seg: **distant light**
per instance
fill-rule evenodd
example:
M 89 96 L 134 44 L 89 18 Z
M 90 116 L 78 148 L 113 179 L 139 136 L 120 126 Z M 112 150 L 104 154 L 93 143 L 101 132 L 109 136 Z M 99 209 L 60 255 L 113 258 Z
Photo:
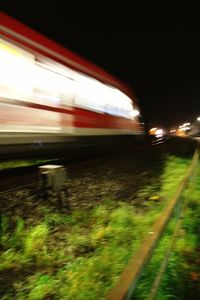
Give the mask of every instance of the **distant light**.
M 161 129 L 157 129 L 156 132 L 156 134 L 163 134 L 163 130 Z
M 185 133 L 183 129 L 178 129 L 176 133 L 177 136 L 185 136 Z
M 183 123 L 185 124 L 179 126 L 179 129 L 185 130 L 189 130 L 190 128 L 188 127 L 192 124 L 188 122 L 187 123 Z
M 198 116 L 197 121 L 200 121 L 200 117 L 199 118 Z
M 155 128 L 152 128 L 151 127 L 150 132 L 153 132 L 157 130 L 157 127 L 153 127 Z
M 184 127 L 183 130 L 186 130 L 184 131 L 189 130 L 192 128 L 188 126 Z
M 175 131 L 177 130 L 173 129 L 169 131 L 171 132 L 169 133 L 172 133 L 177 132 Z
M 162 137 L 164 133 L 165 132 L 161 129 L 157 129 L 155 133 L 156 137 Z

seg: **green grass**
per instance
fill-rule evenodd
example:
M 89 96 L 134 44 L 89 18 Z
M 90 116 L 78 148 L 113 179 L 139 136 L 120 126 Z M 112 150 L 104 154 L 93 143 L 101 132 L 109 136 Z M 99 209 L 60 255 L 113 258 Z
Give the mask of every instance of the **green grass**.
M 200 261 L 199 257 L 200 241 L 200 183 L 199 179 L 200 173 L 200 165 L 187 188 L 182 195 L 182 199 L 188 202 L 185 212 L 182 227 L 180 231 L 179 236 L 169 260 L 156 297 L 156 300 L 162 300 L 175 299 L 180 300 L 193 299 L 197 299 L 200 294 Z M 164 257 L 170 243 L 175 225 L 176 225 L 177 219 L 176 214 L 175 214 L 168 226 L 166 231 L 159 244 L 150 262 L 147 266 L 137 286 L 132 299 L 143 300 L 147 299 L 154 279 Z
M 20 160 L 6 161 L 0 162 L 0 170 L 13 169 L 11 168 L 26 167 L 30 166 L 39 165 L 45 163 L 46 163 L 53 160 L 58 160 L 56 159 L 36 159 L 34 160 Z
M 148 186 L 142 187 L 138 193 L 136 206 L 122 201 L 105 200 L 100 204 L 89 210 L 73 210 L 68 216 L 55 212 L 50 212 L 47 208 L 43 210 L 43 218 L 38 225 L 27 227 L 24 221 L 18 218 L 14 221 L 3 215 L 2 228 L 0 266 L 0 293 L 4 299 L 27 299 L 31 300 L 54 299 L 90 300 L 103 299 L 110 289 L 117 281 L 121 272 L 135 251 L 153 223 L 160 214 L 168 199 L 175 190 L 178 183 L 185 174 L 190 161 L 170 156 L 166 161 L 165 173 L 161 178 L 161 186 L 154 185 L 153 189 Z M 145 210 L 138 210 L 138 204 L 144 206 Z

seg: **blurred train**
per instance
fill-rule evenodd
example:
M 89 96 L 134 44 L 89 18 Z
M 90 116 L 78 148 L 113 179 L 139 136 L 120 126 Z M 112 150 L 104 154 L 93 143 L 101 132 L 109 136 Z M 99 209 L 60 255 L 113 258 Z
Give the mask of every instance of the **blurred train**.
M 47 149 L 47 146 L 76 145 L 98 144 L 113 140 L 117 137 L 142 136 L 144 131 L 139 119 L 140 115 L 137 100 L 131 90 L 124 84 L 103 70 L 52 41 L 3 13 L 0 13 L 0 154 L 12 152 L 29 151 L 37 149 Z

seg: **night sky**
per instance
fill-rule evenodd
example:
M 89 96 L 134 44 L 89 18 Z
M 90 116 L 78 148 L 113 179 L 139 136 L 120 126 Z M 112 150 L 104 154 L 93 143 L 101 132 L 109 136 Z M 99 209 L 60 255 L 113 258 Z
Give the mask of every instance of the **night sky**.
M 193 122 L 200 114 L 200 36 L 198 25 L 198 8 L 179 5 L 175 0 L 170 7 L 170 1 L 160 1 L 162 6 L 153 5 L 151 1 L 140 2 L 140 5 L 135 6 L 136 1 L 107 1 L 107 4 L 93 0 L 92 5 L 87 1 L 29 1 L 8 1 L 1 1 L 2 11 L 7 13 L 48 37 L 106 70 L 126 83 L 133 89 L 139 102 L 143 118 L 148 127 L 154 126 L 173 127 L 185 122 Z

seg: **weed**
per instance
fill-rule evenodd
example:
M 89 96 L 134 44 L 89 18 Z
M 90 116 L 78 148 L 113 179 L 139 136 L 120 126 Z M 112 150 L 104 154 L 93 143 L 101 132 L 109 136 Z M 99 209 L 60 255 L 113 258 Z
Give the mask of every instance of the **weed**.
M 155 184 L 141 188 L 137 197 L 148 204 L 148 209 L 138 213 L 137 208 L 130 204 L 123 202 L 117 202 L 107 198 L 91 210 L 73 210 L 67 216 L 44 208 L 44 218 L 38 226 L 26 227 L 22 219 L 18 219 L 12 227 L 9 219 L 3 216 L 2 227 L 2 241 L 3 247 L 0 260 L 0 269 L 6 277 L 7 272 L 13 271 L 10 275 L 13 283 L 3 294 L 2 299 L 32 300 L 53 299 L 68 299 L 85 300 L 104 299 L 109 290 L 116 282 L 124 267 L 138 247 L 141 241 L 155 220 L 161 214 L 166 201 L 175 190 L 178 183 L 184 175 L 188 165 L 188 161 L 174 157 L 167 157 L 165 174 L 161 178 L 161 185 Z M 182 251 L 184 256 L 185 243 L 184 239 L 177 247 L 177 251 L 170 264 L 170 271 L 175 263 L 183 267 L 183 259 L 178 257 L 178 251 Z M 187 253 L 191 253 L 191 260 L 195 259 L 193 253 L 196 244 L 195 233 L 198 229 L 195 222 L 191 230 L 192 237 L 187 249 Z M 148 272 L 152 273 L 152 268 L 156 270 L 168 240 L 164 239 L 161 246 L 163 250 L 158 252 Z M 141 297 L 146 295 L 148 282 L 143 282 L 138 291 Z M 183 230 L 183 240 L 188 227 L 189 223 L 185 222 Z M 194 198 L 190 209 L 197 206 L 196 198 Z M 149 200 L 152 196 L 159 196 L 159 201 Z M 153 276 L 147 275 L 145 281 L 153 281 Z M 178 276 L 175 271 L 172 277 L 177 280 Z M 192 211 L 188 210 L 188 218 L 191 218 Z M 166 284 L 172 279 L 165 279 Z M 168 233 L 172 232 L 169 226 Z M 0 278 L 4 285 L 5 280 Z M 200 213 L 196 211 L 196 217 Z M 20 274 L 19 278 L 15 274 Z
M 185 211 L 184 219 L 180 233 L 179 239 L 177 241 L 174 249 L 172 255 L 171 255 L 156 297 L 157 300 L 176 299 L 182 300 L 191 299 L 197 299 L 200 293 L 199 278 L 200 280 L 199 263 L 199 255 L 198 250 L 200 246 L 200 230 L 199 232 L 200 224 L 200 211 L 199 206 L 200 186 L 199 182 L 200 166 L 199 166 L 197 174 L 192 179 L 187 189 L 182 193 L 182 198 L 189 203 Z M 134 293 L 133 299 L 147 299 L 156 273 L 165 255 L 166 250 L 170 242 L 174 226 L 176 222 L 176 213 L 168 226 L 166 231 L 153 255 L 151 260 L 141 278 Z

